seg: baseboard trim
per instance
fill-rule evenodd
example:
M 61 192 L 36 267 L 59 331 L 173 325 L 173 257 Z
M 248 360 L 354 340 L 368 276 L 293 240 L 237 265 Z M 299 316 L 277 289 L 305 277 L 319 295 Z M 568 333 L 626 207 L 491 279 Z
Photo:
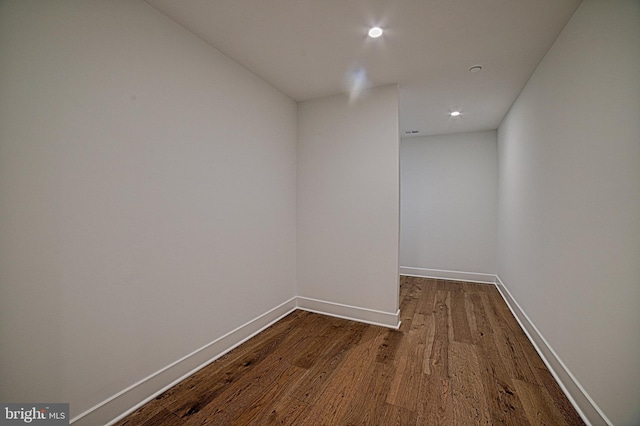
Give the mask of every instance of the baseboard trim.
M 104 424 L 111 425 L 128 415 L 157 396 L 209 364 L 281 319 L 296 309 L 296 298 L 293 297 L 272 309 L 174 362 L 132 385 L 70 420 L 70 424 L 77 426 Z
M 496 275 L 492 274 L 457 271 L 443 270 L 423 268 L 409 267 L 400 266 L 399 271 L 400 275 L 420 277 L 442 279 L 457 281 L 462 281 L 489 284 L 494 284 Z
M 100 403 L 71 419 L 70 424 L 77 426 L 89 426 L 97 424 L 113 425 L 156 397 L 251 338 L 297 309 L 350 320 L 396 329 L 400 326 L 400 312 L 391 313 L 302 297 L 293 297 L 274 308 L 187 355 L 128 387 Z
M 359 322 L 395 329 L 400 328 L 400 311 L 393 313 L 380 311 L 359 307 L 298 296 L 297 299 L 297 308 L 303 310 Z
M 613 426 L 611 422 L 593 400 L 550 345 L 511 294 L 500 278 L 496 275 L 495 285 L 513 314 L 547 367 L 565 394 L 586 424 L 597 426 L 604 425 Z
M 290 299 L 263 314 L 141 380 L 70 420 L 70 425 L 79 426 L 101 424 L 112 425 L 170 388 L 201 369 L 297 309 L 364 323 L 395 329 L 400 328 L 400 311 L 392 313 L 299 296 Z M 500 278 L 496 275 L 418 268 L 400 267 L 400 275 L 494 284 L 538 353 L 570 401 L 587 425 L 604 425 L 613 426 L 611 422 L 588 394 L 552 348 L 510 293 Z

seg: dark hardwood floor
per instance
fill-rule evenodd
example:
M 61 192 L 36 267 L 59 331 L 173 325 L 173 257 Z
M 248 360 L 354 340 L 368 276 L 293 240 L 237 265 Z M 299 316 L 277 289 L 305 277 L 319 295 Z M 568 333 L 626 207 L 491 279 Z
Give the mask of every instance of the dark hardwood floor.
M 584 425 L 533 348 L 494 286 L 419 278 L 401 277 L 401 328 L 397 331 L 297 310 L 250 340 L 159 396 L 121 421 L 118 425 L 391 425 Z

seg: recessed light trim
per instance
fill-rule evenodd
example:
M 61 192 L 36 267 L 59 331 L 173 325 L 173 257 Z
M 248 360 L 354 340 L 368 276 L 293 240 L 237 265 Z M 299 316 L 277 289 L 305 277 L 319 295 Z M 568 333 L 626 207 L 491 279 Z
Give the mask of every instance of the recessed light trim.
M 383 33 L 383 32 L 382 28 L 376 26 L 369 29 L 368 34 L 368 36 L 372 38 L 376 38 L 380 37 Z
M 473 66 L 468 70 L 472 73 L 476 73 L 482 70 L 483 67 L 480 65 L 477 65 Z
M 459 111 L 453 111 L 448 114 L 452 117 L 457 117 L 461 115 L 461 112 Z

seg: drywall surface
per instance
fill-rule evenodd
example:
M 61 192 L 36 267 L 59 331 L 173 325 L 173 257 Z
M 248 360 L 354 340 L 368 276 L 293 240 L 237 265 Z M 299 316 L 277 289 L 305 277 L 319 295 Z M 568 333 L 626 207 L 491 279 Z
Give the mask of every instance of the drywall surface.
M 42 1 L 2 1 L 0 10 L 0 256 L 0 400 L 18 402 L 69 402 L 74 416 L 285 301 L 295 296 L 296 103 L 141 1 Z
M 429 269 L 487 274 L 495 274 L 496 262 L 497 206 L 497 139 L 495 131 L 477 132 L 401 139 L 401 228 L 400 261 L 401 268 Z
M 596 1 L 586 0 L 579 8 L 535 72 L 499 128 L 499 235 L 498 276 L 569 370 L 608 419 L 615 425 L 640 424 L 640 370 L 637 365 L 640 351 L 640 166 L 640 1 Z
M 348 97 L 340 95 L 300 103 L 298 110 L 298 135 L 297 246 L 298 296 L 390 313 L 398 310 L 399 169 L 398 100 L 397 85 L 368 90 L 358 101 L 350 102 Z

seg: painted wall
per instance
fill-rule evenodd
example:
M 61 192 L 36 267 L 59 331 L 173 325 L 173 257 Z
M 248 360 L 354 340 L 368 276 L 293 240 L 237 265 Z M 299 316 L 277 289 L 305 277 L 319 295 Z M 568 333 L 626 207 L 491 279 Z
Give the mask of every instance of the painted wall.
M 400 258 L 401 272 L 422 275 L 460 275 L 459 278 L 493 281 L 496 265 L 497 201 L 497 138 L 495 130 L 437 136 L 406 138 L 401 141 L 401 229 Z
M 0 2 L 0 245 L 0 400 L 20 402 L 70 402 L 72 417 L 283 302 L 295 296 L 296 103 L 141 1 L 17 1 Z
M 499 237 L 498 276 L 581 386 L 614 425 L 640 424 L 640 370 L 637 365 L 640 355 L 640 166 L 640 1 L 584 1 L 535 72 L 499 128 Z
M 354 103 L 350 103 L 347 96 L 339 95 L 300 103 L 298 109 L 297 271 L 298 295 L 305 297 L 395 314 L 398 308 L 399 171 L 398 88 L 394 85 L 370 90 Z

